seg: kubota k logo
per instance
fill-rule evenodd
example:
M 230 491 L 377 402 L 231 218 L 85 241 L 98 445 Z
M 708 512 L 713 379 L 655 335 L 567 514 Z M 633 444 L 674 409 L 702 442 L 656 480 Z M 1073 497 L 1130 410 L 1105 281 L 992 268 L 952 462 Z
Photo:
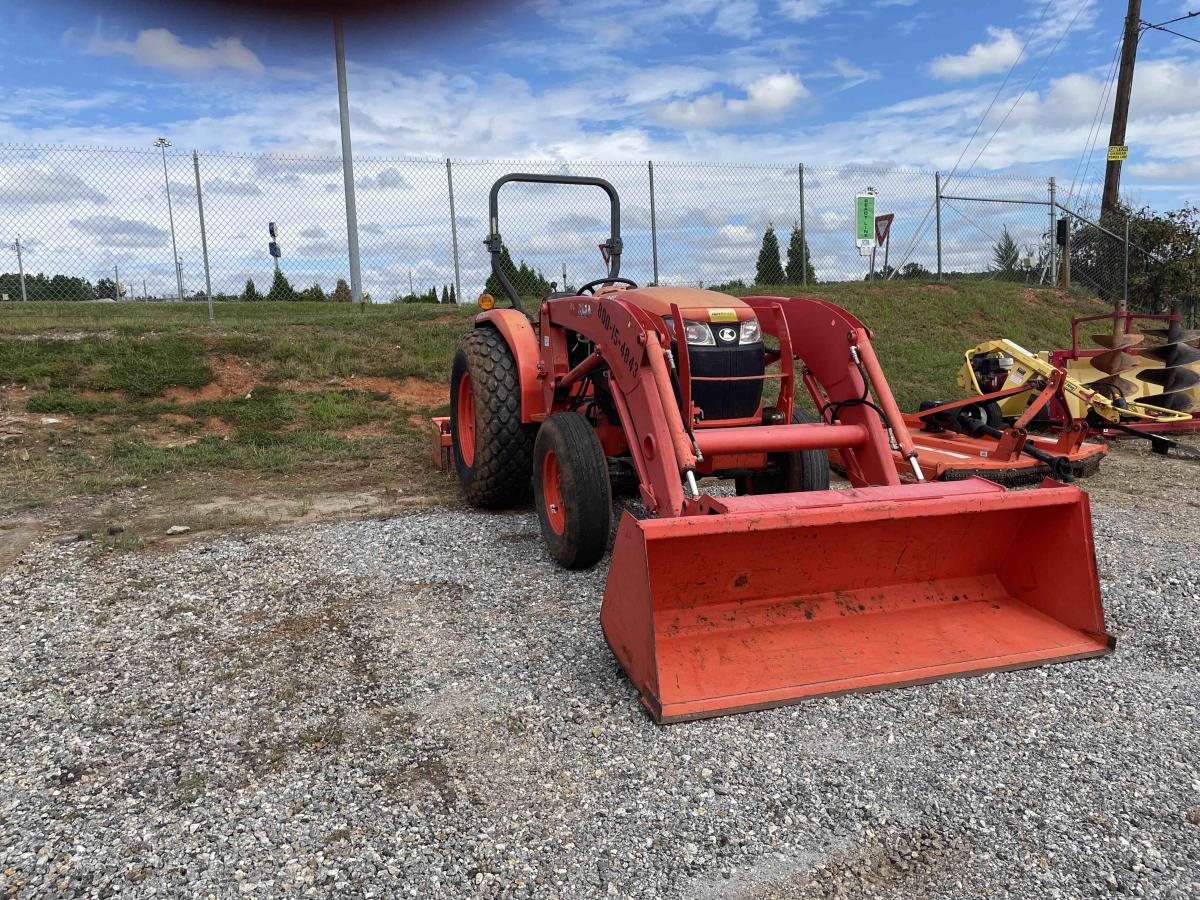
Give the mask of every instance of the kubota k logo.
M 736 337 L 736 332 L 731 328 L 726 327 L 719 330 L 718 335 L 721 340 L 725 342 L 733 342 Z

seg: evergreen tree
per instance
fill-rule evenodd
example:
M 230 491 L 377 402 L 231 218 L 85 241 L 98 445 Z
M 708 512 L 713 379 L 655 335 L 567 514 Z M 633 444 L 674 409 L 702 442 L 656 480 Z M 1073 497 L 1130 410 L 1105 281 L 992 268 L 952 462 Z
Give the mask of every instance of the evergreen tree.
M 800 229 L 798 224 L 794 224 L 790 237 L 787 255 L 787 262 L 785 272 L 786 282 L 790 284 L 800 284 L 806 282 L 810 284 L 815 283 L 815 273 L 812 264 L 811 253 L 807 244 L 806 237 Z M 803 258 L 806 279 L 802 277 L 801 261 Z
M 449 303 L 455 304 L 459 301 L 456 292 L 456 286 L 452 284 L 449 289 L 450 290 L 449 299 Z
M 1010 276 L 1017 272 L 1020 266 L 1020 249 L 1005 225 L 1000 237 L 993 249 L 993 257 L 996 270 L 1003 276 Z
M 263 299 L 256 287 L 252 279 L 248 279 L 243 292 L 240 298 L 241 301 L 248 302 L 259 301 Z
M 531 268 L 523 260 L 519 267 L 512 261 L 508 248 L 503 247 L 500 256 L 500 268 L 521 297 L 543 297 L 549 290 L 549 284 L 540 271 Z M 504 298 L 505 294 L 498 278 L 492 273 L 486 280 L 484 291 L 497 298 Z
M 352 295 L 349 287 L 344 279 L 338 278 L 337 282 L 334 290 L 330 296 L 330 301 L 341 303 L 348 303 L 352 301 Z
M 298 299 L 296 292 L 288 280 L 283 274 L 281 270 L 276 269 L 271 287 L 267 296 L 267 300 L 275 302 L 283 302 L 294 301 Z
M 771 224 L 764 235 L 757 261 L 755 283 L 761 285 L 780 285 L 785 283 L 785 276 L 780 257 L 780 249 L 777 237 Z
M 321 302 L 327 299 L 325 294 L 319 283 L 314 282 L 312 286 L 304 290 L 299 293 L 299 299 L 308 302 Z
M 443 285 L 441 296 L 441 303 L 449 303 L 449 288 L 447 285 Z

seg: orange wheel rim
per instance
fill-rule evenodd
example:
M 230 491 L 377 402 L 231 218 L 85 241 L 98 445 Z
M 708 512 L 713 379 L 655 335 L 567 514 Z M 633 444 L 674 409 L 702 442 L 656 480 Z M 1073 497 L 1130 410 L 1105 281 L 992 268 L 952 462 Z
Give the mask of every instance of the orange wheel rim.
M 565 527 L 565 516 L 562 500 L 560 469 L 556 454 L 552 451 L 548 451 L 543 458 L 542 469 L 542 485 L 543 503 L 548 523 L 556 534 L 563 534 Z
M 468 373 L 464 373 L 459 380 L 457 399 L 457 439 L 460 453 L 466 466 L 471 466 L 474 460 L 475 448 L 475 419 L 472 383 Z

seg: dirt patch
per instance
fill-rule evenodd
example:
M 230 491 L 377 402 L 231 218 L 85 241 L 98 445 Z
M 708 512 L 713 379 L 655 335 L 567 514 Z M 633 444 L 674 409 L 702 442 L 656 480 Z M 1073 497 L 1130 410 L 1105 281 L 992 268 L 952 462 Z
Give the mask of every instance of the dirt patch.
M 154 421 L 136 424 L 132 429 L 132 433 L 147 443 L 160 448 L 169 448 L 187 446 L 208 437 L 214 436 L 226 439 L 234 432 L 230 425 L 218 417 L 209 417 L 199 429 L 196 420 L 189 416 L 172 413 L 163 413 L 155 417 Z
M 176 385 L 168 388 L 164 393 L 165 399 L 179 403 L 190 403 L 200 401 L 222 399 L 232 397 L 243 397 L 251 392 L 255 386 L 262 382 L 265 372 L 265 367 L 252 365 L 237 357 L 210 357 L 207 361 L 215 376 L 214 380 L 201 388 L 195 389 Z
M 930 284 L 925 286 L 927 290 L 935 293 L 944 294 L 952 294 L 956 293 L 955 289 L 952 286 L 943 284 Z
M 449 404 L 449 388 L 447 384 L 427 381 L 415 378 L 407 378 L 402 380 L 382 377 L 354 377 L 341 382 L 344 388 L 385 394 L 399 403 L 414 406 L 433 407 Z

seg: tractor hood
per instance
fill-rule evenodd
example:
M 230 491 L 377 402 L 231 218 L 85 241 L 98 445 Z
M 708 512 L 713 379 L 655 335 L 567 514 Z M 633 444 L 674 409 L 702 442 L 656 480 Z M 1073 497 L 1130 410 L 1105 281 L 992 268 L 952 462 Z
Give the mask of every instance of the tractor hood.
M 661 317 L 670 317 L 672 303 L 677 304 L 688 319 L 708 319 L 708 316 L 687 315 L 688 310 L 718 310 L 733 311 L 738 321 L 754 317 L 753 310 L 742 301 L 729 295 L 710 290 L 682 287 L 663 286 L 637 288 L 616 292 L 623 301 L 636 305 L 650 314 Z

